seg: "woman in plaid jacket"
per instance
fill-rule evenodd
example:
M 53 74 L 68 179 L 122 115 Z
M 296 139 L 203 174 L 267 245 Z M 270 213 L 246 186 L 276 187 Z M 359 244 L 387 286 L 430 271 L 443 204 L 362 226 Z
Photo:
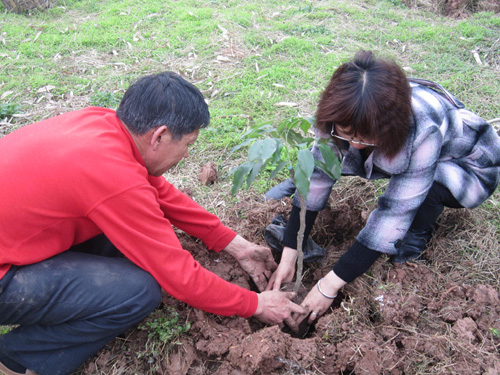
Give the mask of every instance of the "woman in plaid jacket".
M 500 180 L 500 139 L 493 127 L 480 117 L 465 109 L 462 103 L 440 86 L 430 81 L 409 79 L 396 63 L 378 58 L 368 51 L 359 51 L 353 60 L 342 65 L 336 70 L 322 95 L 318 106 L 316 127 L 320 136 L 331 138 L 343 154 L 342 175 L 354 175 L 369 179 L 389 178 L 388 186 L 354 243 L 329 272 L 309 293 L 302 305 L 310 312 L 310 322 L 326 311 L 340 288 L 366 271 L 382 253 L 390 254 L 394 262 L 402 263 L 420 256 L 432 234 L 437 219 L 445 207 L 458 208 L 474 208 L 484 202 L 495 190 Z M 295 271 L 296 251 L 300 204 L 296 197 L 281 242 L 284 247 L 279 266 L 269 281 L 268 289 L 280 289 L 281 283 L 291 281 Z M 307 202 L 306 229 L 305 240 L 310 232 L 318 211 L 325 208 L 334 182 L 317 168 L 313 175 Z M 266 197 L 276 199 L 293 192 L 293 184 L 288 180 L 269 191 Z M 322 157 L 315 146 L 312 151 L 317 158 Z M 305 315 L 296 318 L 299 323 Z

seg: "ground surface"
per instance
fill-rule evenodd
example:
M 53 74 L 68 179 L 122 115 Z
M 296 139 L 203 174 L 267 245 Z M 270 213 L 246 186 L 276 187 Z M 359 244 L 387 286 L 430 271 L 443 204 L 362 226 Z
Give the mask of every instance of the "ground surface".
M 368 273 L 343 289 L 329 311 L 316 324 L 305 338 L 294 338 L 277 327 L 264 326 L 254 319 L 216 316 L 194 309 L 165 295 L 164 304 L 175 307 L 192 326 L 187 334 L 182 336 L 178 345 L 170 350 L 150 350 L 146 331 L 134 330 L 114 341 L 86 364 L 81 374 L 215 374 L 220 375 L 285 374 L 500 374 L 500 303 L 497 285 L 486 278 L 484 283 L 478 280 L 478 268 L 485 269 L 479 257 L 463 252 L 464 240 L 468 247 L 486 248 L 498 252 L 498 241 L 480 225 L 482 214 L 466 210 L 449 210 L 444 213 L 438 230 L 423 260 L 412 264 L 393 266 L 385 256 L 379 260 Z M 331 206 L 320 214 L 313 237 L 329 250 L 327 257 L 318 263 L 306 266 L 304 285 L 309 290 L 352 242 L 373 206 L 368 198 L 376 192 L 371 185 L 353 179 L 332 193 Z M 263 243 L 262 231 L 274 215 L 289 212 L 290 201 L 268 204 L 252 202 L 240 202 L 229 225 L 250 240 Z M 228 280 L 247 288 L 252 288 L 246 275 L 228 255 L 209 252 L 199 241 L 181 234 L 181 241 L 202 265 Z M 473 239 L 468 229 L 475 223 L 475 234 Z

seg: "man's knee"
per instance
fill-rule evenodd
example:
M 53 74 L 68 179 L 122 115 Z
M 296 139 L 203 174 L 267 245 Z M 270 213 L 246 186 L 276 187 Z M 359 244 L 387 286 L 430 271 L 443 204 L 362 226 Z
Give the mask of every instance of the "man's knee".
M 137 324 L 150 314 L 160 303 L 162 298 L 161 289 L 158 283 L 152 275 L 125 259 L 113 261 L 120 262 L 120 266 L 114 268 L 112 272 L 105 277 L 107 281 L 104 293 L 108 295 L 109 299 L 105 297 L 110 303 L 106 309 L 109 312 L 105 314 L 110 319 L 109 323 L 118 327 L 127 327 Z
M 160 303 L 162 298 L 161 289 L 158 283 L 153 277 L 153 276 L 146 272 L 141 270 L 143 274 L 138 278 L 137 282 L 142 285 L 142 293 L 137 294 L 137 297 L 143 306 L 145 310 L 150 312 L 154 310 Z
M 148 275 L 149 277 L 135 278 L 134 283 L 127 283 L 130 288 L 125 293 L 123 288 L 120 293 L 120 303 L 101 313 L 99 319 L 99 324 L 103 326 L 108 331 L 116 334 L 136 325 L 145 319 L 161 302 L 161 290 L 158 284 L 152 276 Z

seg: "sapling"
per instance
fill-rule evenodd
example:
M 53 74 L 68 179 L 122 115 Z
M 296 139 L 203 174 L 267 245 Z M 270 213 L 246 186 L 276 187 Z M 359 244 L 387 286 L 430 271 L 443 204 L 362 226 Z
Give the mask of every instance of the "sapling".
M 269 179 L 275 179 L 282 170 L 288 169 L 291 177 L 296 187 L 300 205 L 300 225 L 297 237 L 297 265 L 296 278 L 293 290 L 298 291 L 302 280 L 303 262 L 303 241 L 305 228 L 306 206 L 306 200 L 309 193 L 310 181 L 315 166 L 319 168 L 331 178 L 336 180 L 340 178 L 341 168 L 340 152 L 338 152 L 328 139 L 310 136 L 310 132 L 315 120 L 311 118 L 303 118 L 297 117 L 281 121 L 276 126 L 269 124 L 251 128 L 240 137 L 244 141 L 233 148 L 232 152 L 248 146 L 248 160 L 233 169 L 233 181 L 232 192 L 233 196 L 246 183 L 247 189 L 264 170 L 272 169 Z M 314 142 L 319 149 L 323 160 L 315 159 L 311 150 Z

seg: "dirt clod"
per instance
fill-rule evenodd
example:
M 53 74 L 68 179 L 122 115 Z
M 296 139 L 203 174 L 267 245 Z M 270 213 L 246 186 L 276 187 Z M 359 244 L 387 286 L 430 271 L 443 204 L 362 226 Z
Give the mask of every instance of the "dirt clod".
M 203 185 L 207 185 L 212 184 L 217 181 L 218 176 L 217 169 L 214 162 L 209 162 L 203 166 L 200 171 L 199 175 L 199 179 Z

